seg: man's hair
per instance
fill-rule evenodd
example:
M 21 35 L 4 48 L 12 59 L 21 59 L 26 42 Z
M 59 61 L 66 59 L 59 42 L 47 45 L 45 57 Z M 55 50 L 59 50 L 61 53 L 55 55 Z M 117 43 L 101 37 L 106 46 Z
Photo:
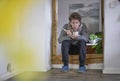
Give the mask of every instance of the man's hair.
M 75 12 L 73 13 L 69 16 L 69 20 L 71 23 L 71 20 L 75 19 L 79 20 L 80 23 L 81 21 L 81 15 L 79 13 Z

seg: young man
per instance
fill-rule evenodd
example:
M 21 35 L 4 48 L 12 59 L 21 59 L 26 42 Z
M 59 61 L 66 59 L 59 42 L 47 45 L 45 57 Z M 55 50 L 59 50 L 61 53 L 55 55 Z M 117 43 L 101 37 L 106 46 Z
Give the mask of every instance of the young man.
M 88 40 L 88 32 L 87 28 L 85 24 L 81 22 L 81 18 L 80 14 L 79 14 L 75 12 L 73 13 L 69 16 L 69 23 L 64 25 L 59 37 L 58 40 L 59 43 L 62 43 L 61 47 L 62 55 L 62 60 L 64 64 L 62 68 L 60 69 L 65 72 L 69 70 L 69 63 L 68 61 L 69 57 L 68 59 L 70 45 L 72 44 L 73 45 L 78 45 L 79 49 L 79 60 L 80 64 L 79 65 L 79 72 L 85 72 L 86 70 L 85 64 L 86 52 L 86 43 Z

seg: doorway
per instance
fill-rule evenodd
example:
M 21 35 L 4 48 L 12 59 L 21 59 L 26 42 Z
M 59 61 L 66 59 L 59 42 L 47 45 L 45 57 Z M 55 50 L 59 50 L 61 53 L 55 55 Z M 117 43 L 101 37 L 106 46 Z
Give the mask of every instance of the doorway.
M 91 31 L 93 30 L 91 30 L 90 34 L 100 34 L 102 38 L 101 45 L 103 46 L 99 48 L 100 50 L 99 54 L 98 52 L 97 54 L 94 48 L 93 47 L 95 46 L 88 44 L 87 48 L 86 65 L 96 64 L 100 64 L 101 68 L 103 65 L 103 56 L 104 50 L 103 52 L 104 46 L 104 13 L 103 15 L 104 11 L 104 0 L 93 0 L 88 3 L 84 2 L 87 0 L 80 0 L 82 1 L 77 0 L 73 0 L 69 1 L 70 0 L 52 0 L 52 42 L 51 47 L 52 49 L 51 54 L 52 60 L 51 60 L 53 65 L 57 65 L 62 64 L 62 59 L 60 49 L 57 49 L 61 47 L 60 46 L 58 43 L 57 38 L 58 40 L 59 30 L 62 29 L 58 27 L 62 27 L 61 23 L 59 18 L 61 17 L 61 19 L 63 18 L 67 21 L 68 16 L 72 11 L 76 11 L 78 9 L 76 8 L 82 9 L 84 9 L 80 7 L 82 6 L 80 5 L 87 5 L 84 8 L 86 8 L 86 10 L 92 9 L 91 8 L 91 7 L 93 8 L 92 12 L 95 12 L 96 9 L 98 11 L 95 13 L 99 13 L 97 14 L 98 15 L 94 14 L 94 19 L 97 19 L 99 22 L 95 24 L 92 24 L 92 26 L 97 27 L 95 26 L 99 27 L 97 28 L 96 29 L 98 30 Z M 78 61 L 78 55 L 69 55 L 69 60 L 70 64 L 76 64 L 80 63 Z M 62 14 L 59 13 L 63 10 L 59 11 L 57 11 L 61 8 L 58 8 L 60 7 L 60 3 L 62 3 L 62 1 L 66 2 L 65 3 L 64 5 L 61 5 L 61 7 L 64 7 L 65 4 L 67 4 L 66 7 L 67 8 L 63 8 L 60 9 L 65 9 L 68 8 L 67 12 L 66 12 L 64 17 Z M 92 15 L 87 12 L 86 13 L 86 14 L 92 16 L 93 18 L 93 13 Z M 89 18 L 84 15 L 85 19 L 84 17 L 84 21 L 87 17 L 88 19 L 86 20 L 91 19 Z M 89 27 L 91 24 L 90 22 L 89 24 L 89 20 L 87 23 Z M 95 29 L 95 28 L 90 28 L 90 29 Z M 99 8 L 96 8 L 97 7 Z

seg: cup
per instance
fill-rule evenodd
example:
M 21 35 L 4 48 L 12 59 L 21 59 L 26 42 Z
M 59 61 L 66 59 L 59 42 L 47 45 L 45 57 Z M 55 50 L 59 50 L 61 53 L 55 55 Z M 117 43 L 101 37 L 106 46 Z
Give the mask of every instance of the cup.
M 78 36 L 79 36 L 79 32 L 73 32 L 73 35 Z

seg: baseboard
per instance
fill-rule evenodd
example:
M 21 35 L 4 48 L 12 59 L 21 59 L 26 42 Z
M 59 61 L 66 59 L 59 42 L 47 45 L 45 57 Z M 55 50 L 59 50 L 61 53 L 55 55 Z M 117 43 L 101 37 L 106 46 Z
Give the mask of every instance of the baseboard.
M 117 68 L 104 68 L 103 70 L 103 74 L 120 74 L 120 68 L 115 69 Z
M 50 70 L 52 68 L 50 67 L 42 68 L 41 66 L 41 68 L 37 68 L 27 69 L 22 69 L 22 71 L 27 72 L 33 71 L 34 73 L 34 71 L 37 72 L 46 72 Z
M 0 81 L 3 81 L 8 79 L 18 74 L 23 73 L 21 72 L 6 72 L 8 73 L 4 73 L 0 75 Z
M 101 63 L 93 63 L 95 64 L 90 64 L 86 65 L 86 68 L 89 69 L 103 69 L 103 64 Z M 77 64 L 69 64 L 69 68 L 74 69 L 78 69 L 79 65 Z M 52 64 L 52 68 L 61 68 L 62 66 L 62 64 Z
M 44 68 L 36 68 L 35 70 L 31 69 L 24 70 L 27 71 L 33 71 L 42 72 L 46 72 L 50 70 L 51 68 L 52 67 L 48 67 Z

